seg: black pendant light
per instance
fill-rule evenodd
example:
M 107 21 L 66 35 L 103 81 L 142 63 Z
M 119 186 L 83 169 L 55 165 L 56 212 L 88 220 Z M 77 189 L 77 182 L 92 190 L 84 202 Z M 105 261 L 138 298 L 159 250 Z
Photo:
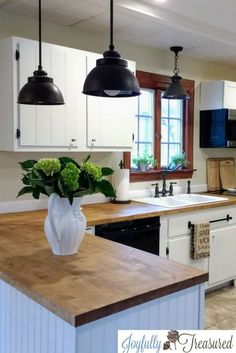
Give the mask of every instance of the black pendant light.
M 183 50 L 183 47 L 178 46 L 174 46 L 169 49 L 175 53 L 175 66 L 174 71 L 173 69 L 174 74 L 171 78 L 172 82 L 168 88 L 164 93 L 162 97 L 162 98 L 169 99 L 182 99 L 182 100 L 190 98 L 186 91 L 181 84 L 180 80 L 181 82 L 182 77 L 179 76 L 178 59 L 179 58 L 178 53 Z
M 39 61 L 38 70 L 33 72 L 33 76 L 28 77 L 28 83 L 25 84 L 20 91 L 18 97 L 18 104 L 37 105 L 60 105 L 64 104 L 64 100 L 61 92 L 57 86 L 53 83 L 53 79 L 47 76 L 47 74 L 42 68 L 42 52 L 41 29 L 41 0 L 39 0 Z
M 131 97 L 135 96 L 140 95 L 140 89 L 138 81 L 131 71 L 127 67 L 127 61 L 121 58 L 119 53 L 114 50 L 113 37 L 113 0 L 110 0 L 110 41 L 109 50 L 104 52 L 103 58 L 96 60 L 96 66 L 88 75 L 84 83 L 83 92 L 84 94 L 93 96 L 110 97 Z

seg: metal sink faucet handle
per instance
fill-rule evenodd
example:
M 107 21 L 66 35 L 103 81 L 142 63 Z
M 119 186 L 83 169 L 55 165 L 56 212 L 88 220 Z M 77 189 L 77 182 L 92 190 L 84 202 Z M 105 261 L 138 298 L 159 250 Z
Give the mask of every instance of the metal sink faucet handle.
M 176 182 L 170 182 L 169 189 L 169 196 L 173 196 L 173 185 L 178 183 Z
M 191 182 L 189 179 L 187 182 L 187 194 L 190 194 L 191 192 Z
M 159 190 L 159 184 L 157 183 L 153 183 L 155 184 L 151 184 L 151 186 L 155 186 L 155 192 L 154 196 L 155 198 L 159 198 L 160 191 Z

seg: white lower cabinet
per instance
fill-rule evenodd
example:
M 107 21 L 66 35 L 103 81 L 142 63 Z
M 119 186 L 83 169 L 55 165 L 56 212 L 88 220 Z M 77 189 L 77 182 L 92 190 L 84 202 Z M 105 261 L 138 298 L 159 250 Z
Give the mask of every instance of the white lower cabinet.
M 161 229 L 161 238 L 166 239 L 167 249 L 166 253 L 169 259 L 183 264 L 201 269 L 205 271 L 209 272 L 209 280 L 206 287 L 213 287 L 228 281 L 236 279 L 236 206 L 211 209 L 205 209 L 201 211 L 183 213 L 163 218 L 165 227 Z M 196 260 L 192 260 L 190 256 L 191 232 L 187 225 L 189 221 L 193 224 L 209 222 L 219 220 L 216 222 L 210 223 L 210 255 L 209 257 Z M 228 214 L 231 218 L 229 221 L 224 220 Z
M 206 258 L 196 260 L 192 260 L 190 257 L 190 236 L 188 235 L 185 235 L 169 240 L 169 259 L 175 261 L 179 262 L 183 264 L 201 269 L 208 272 L 209 260 L 210 259 Z
M 236 225 L 231 226 L 217 229 L 211 231 L 210 242 L 211 255 L 209 259 L 209 285 L 214 284 L 220 283 L 226 279 L 232 279 L 236 278 Z

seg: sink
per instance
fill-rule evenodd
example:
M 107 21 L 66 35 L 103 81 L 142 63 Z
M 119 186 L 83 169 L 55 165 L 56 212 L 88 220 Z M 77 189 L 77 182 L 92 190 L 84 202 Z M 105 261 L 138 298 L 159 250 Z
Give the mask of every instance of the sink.
M 216 201 L 228 200 L 228 198 L 222 197 L 213 196 L 197 194 L 177 194 L 173 196 L 175 199 L 185 201 L 187 202 L 196 204 L 201 203 L 218 202 Z
M 206 203 L 216 202 L 226 200 L 228 200 L 228 198 L 222 197 L 203 195 L 197 194 L 177 194 L 173 196 L 172 196 L 157 198 L 152 197 L 133 199 L 133 201 L 145 203 L 154 205 L 167 208 L 176 208 L 181 207 Z
M 184 206 L 186 206 L 186 201 L 182 200 L 175 199 L 174 197 L 166 197 L 160 198 L 149 197 L 145 198 L 133 199 L 132 201 L 140 202 L 154 205 L 164 207 L 170 208 L 174 208 Z

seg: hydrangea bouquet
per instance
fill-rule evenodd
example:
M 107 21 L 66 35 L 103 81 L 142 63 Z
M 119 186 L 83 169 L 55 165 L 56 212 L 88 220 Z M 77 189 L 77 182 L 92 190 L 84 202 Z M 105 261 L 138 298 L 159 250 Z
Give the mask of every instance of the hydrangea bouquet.
M 90 161 L 90 155 L 79 165 L 75 160 L 68 157 L 54 158 L 43 158 L 37 161 L 35 160 L 28 160 L 21 163 L 20 164 L 24 172 L 22 180 L 25 186 L 19 191 L 18 196 L 28 193 L 31 193 L 34 198 L 39 199 L 41 193 L 49 196 L 53 193 L 55 193 L 62 197 L 68 198 L 71 205 L 74 197 L 81 197 L 86 195 L 100 192 L 107 197 L 114 197 L 115 193 L 111 183 L 102 177 L 112 175 L 113 170 L 107 167 L 101 168 Z

